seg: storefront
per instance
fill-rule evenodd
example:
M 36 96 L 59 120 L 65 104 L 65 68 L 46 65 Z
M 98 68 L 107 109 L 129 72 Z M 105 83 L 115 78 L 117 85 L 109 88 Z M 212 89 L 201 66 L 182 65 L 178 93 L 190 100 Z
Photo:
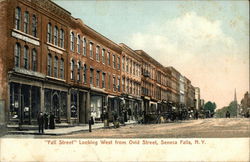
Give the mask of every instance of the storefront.
M 41 111 L 40 100 L 40 87 L 24 84 L 12 82 L 8 85 L 10 85 L 10 105 L 9 118 L 10 122 L 15 122 L 21 124 L 31 124 L 35 122 L 36 122 L 37 114 Z
M 46 88 L 44 90 L 44 102 L 45 110 L 43 111 L 49 115 L 53 114 L 55 117 L 56 122 L 59 123 L 63 122 L 67 122 L 67 92 L 65 91 L 58 90 Z

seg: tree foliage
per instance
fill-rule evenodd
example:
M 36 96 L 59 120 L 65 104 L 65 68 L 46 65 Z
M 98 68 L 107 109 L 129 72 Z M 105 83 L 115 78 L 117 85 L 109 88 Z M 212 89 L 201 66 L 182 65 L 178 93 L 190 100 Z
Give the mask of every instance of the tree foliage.
M 229 104 L 229 105 L 222 108 L 223 109 L 218 109 L 216 112 L 216 116 L 219 118 L 224 118 L 226 116 L 226 112 L 229 111 L 231 117 L 233 117 L 237 116 L 237 102 L 233 101 Z
M 214 101 L 213 103 L 210 101 L 209 101 L 205 103 L 204 108 L 205 111 L 209 111 L 210 113 L 214 113 L 214 111 L 216 108 L 216 104 Z

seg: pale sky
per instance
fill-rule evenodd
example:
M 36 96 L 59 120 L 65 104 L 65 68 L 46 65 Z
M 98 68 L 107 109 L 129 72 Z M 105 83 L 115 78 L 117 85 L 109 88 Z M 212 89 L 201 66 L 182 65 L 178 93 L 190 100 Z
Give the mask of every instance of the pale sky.
M 201 91 L 201 97 L 207 101 L 212 101 L 216 102 L 218 108 L 228 105 L 234 98 L 234 90 L 236 87 L 238 103 L 245 92 L 249 90 L 249 4 L 247 0 L 243 1 L 200 1 L 169 1 L 165 0 L 157 1 L 114 1 L 100 0 L 96 1 L 64 0 L 53 0 L 58 4 L 70 12 L 74 17 L 82 19 L 84 23 L 108 38 L 117 43 L 124 43 L 134 49 L 141 49 L 145 51 L 165 66 L 173 66 L 183 75 L 190 79 L 194 86 L 200 87 Z

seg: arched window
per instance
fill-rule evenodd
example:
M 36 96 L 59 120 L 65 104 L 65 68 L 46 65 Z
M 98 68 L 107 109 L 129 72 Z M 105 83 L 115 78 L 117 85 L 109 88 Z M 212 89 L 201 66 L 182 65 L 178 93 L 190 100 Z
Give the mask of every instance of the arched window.
M 48 60 L 47 65 L 47 72 L 48 76 L 51 76 L 51 70 L 52 62 L 52 58 L 51 54 L 48 54 L 48 58 L 47 62 Z
M 54 77 L 58 78 L 58 58 L 59 57 L 55 56 L 54 61 Z
M 64 59 L 62 57 L 60 64 L 60 78 L 63 79 L 64 79 Z
M 24 63 L 23 61 L 23 66 L 25 69 L 29 69 L 29 51 L 28 46 L 24 46 L 24 54 L 23 59 Z
M 36 49 L 33 49 L 32 52 L 32 69 L 33 71 L 37 71 L 37 53 Z
M 20 59 L 21 47 L 19 43 L 16 43 L 15 46 L 15 52 L 14 50 L 15 56 L 15 67 L 20 67 Z
M 71 75 L 70 77 L 73 81 L 74 79 L 74 60 L 72 58 L 71 63 L 71 69 L 70 67 L 71 71 Z
M 52 28 L 51 23 L 48 23 L 47 30 L 47 42 L 52 43 Z
M 71 51 L 74 51 L 74 33 L 72 31 L 70 35 L 70 40 L 71 42 L 70 47 Z
M 54 28 L 54 45 L 58 46 L 58 27 L 56 25 Z
M 87 43 L 85 37 L 83 40 L 83 55 L 86 56 L 86 51 Z
M 80 40 L 80 35 L 78 35 L 77 38 L 77 52 L 80 53 L 80 44 L 81 38 Z
M 20 30 L 21 24 L 20 25 L 21 21 L 21 10 L 18 6 L 15 11 L 15 29 Z
M 64 48 L 64 30 L 62 28 L 60 31 L 60 47 L 63 48 Z
M 81 80 L 80 75 L 81 63 L 80 60 L 77 64 L 77 81 L 80 81 Z
M 86 83 L 87 83 L 87 66 L 88 65 L 84 64 L 83 69 L 83 82 Z
M 25 33 L 29 33 L 29 13 L 27 10 L 24 14 L 24 31 Z
M 34 14 L 32 17 L 32 36 L 37 37 L 37 18 Z

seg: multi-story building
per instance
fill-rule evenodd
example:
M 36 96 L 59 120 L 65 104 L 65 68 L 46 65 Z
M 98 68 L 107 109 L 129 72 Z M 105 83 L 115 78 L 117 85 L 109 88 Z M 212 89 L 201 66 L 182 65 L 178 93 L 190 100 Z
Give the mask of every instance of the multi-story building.
M 201 105 L 200 98 L 200 88 L 199 87 L 195 87 L 195 106 L 196 110 L 200 110 Z
M 90 115 L 100 119 L 104 106 L 111 110 L 120 106 L 115 101 L 116 96 L 120 96 L 121 92 L 120 86 L 121 82 L 121 47 L 84 24 L 81 20 L 73 18 L 70 13 L 49 0 L 43 1 L 34 0 L 32 1 L 7 1 L 1 2 L 1 10 L 3 13 L 1 16 L 1 31 L 3 34 L 1 37 L 1 53 L 6 54 L 1 56 L 1 66 L 3 65 L 1 73 L 1 84 L 3 88 L 1 91 L 1 99 L 4 103 L 5 115 L 8 121 L 14 121 L 22 123 L 31 123 L 36 120 L 37 112 L 42 111 L 49 113 L 54 113 L 58 122 L 69 122 L 86 123 Z
M 70 13 L 56 4 L 49 0 L 4 0 L 0 2 L 0 9 L 1 13 L 0 18 L 1 23 L 0 26 L 1 35 L 0 40 L 1 51 L 0 60 L 0 123 L 8 123 L 31 124 L 36 122 L 37 115 L 40 111 L 55 115 L 57 122 L 78 123 L 87 123 L 91 116 L 97 121 L 101 119 L 104 110 L 108 111 L 110 115 L 116 113 L 121 116 L 123 109 L 131 109 L 133 117 L 133 119 L 137 119 L 138 114 L 144 110 L 147 112 L 157 112 L 160 104 L 163 100 L 175 103 L 187 103 L 188 107 L 193 107 L 192 103 L 194 100 L 194 90 L 190 83 L 186 82 L 178 71 L 172 67 L 166 68 L 142 50 L 133 50 L 123 43 L 119 45 L 92 29 L 80 20 L 72 17 Z
M 142 109 L 141 88 L 141 56 L 125 44 L 121 43 L 120 46 L 122 47 L 121 66 L 121 81 L 122 97 L 123 97 L 125 101 L 125 105 L 126 109 L 130 109 L 133 117 L 134 119 L 138 119 L 138 115 L 142 113 Z
M 160 106 L 162 101 L 170 101 L 172 98 L 171 94 L 175 91 L 174 90 L 171 86 L 171 72 L 170 70 L 166 68 L 157 61 L 150 56 L 145 52 L 142 50 L 136 50 L 137 53 L 143 58 L 141 61 L 142 67 L 141 86 L 142 90 L 143 108 L 145 111 L 151 113 L 160 111 Z
M 184 76 L 180 75 L 179 81 L 179 85 L 180 93 L 179 91 L 180 95 L 180 104 L 184 106 L 186 101 L 185 100 L 185 82 L 184 78 L 185 80 Z
M 172 90 L 171 97 L 171 101 L 176 104 L 180 103 L 180 82 L 179 84 L 180 77 L 180 73 L 173 67 L 167 67 L 171 72 L 171 86 Z

